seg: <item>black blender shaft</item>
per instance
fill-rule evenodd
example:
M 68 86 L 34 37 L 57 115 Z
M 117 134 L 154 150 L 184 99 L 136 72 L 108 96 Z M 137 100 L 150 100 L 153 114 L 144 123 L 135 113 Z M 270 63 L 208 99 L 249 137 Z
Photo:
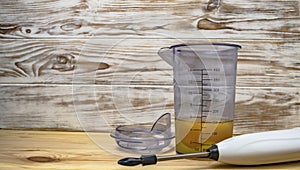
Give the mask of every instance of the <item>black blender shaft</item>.
M 180 159 L 191 158 L 209 158 L 217 161 L 219 156 L 218 148 L 217 145 L 214 145 L 205 152 L 194 153 L 184 154 L 169 155 L 165 156 L 147 155 L 143 155 L 139 158 L 133 158 L 131 157 L 122 159 L 118 161 L 118 164 L 128 166 L 134 166 L 140 164 L 144 165 L 142 166 L 148 165 L 155 164 L 159 161 L 163 161 Z

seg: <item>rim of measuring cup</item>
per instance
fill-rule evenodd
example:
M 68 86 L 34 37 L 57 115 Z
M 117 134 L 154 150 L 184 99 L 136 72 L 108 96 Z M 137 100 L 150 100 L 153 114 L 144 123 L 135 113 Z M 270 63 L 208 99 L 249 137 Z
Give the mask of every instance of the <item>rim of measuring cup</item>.
M 170 49 L 178 47 L 188 46 L 199 45 L 216 45 L 225 46 L 229 46 L 236 47 L 241 49 L 242 47 L 241 45 L 230 43 L 185 43 L 187 44 L 183 43 L 181 44 L 179 44 L 171 46 L 168 48 Z

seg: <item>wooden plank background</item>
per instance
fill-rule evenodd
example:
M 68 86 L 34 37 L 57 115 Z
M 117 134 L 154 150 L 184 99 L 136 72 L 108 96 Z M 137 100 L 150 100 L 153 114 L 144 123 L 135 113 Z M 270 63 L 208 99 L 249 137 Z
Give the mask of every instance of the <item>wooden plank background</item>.
M 300 34 L 299 11 L 299 0 L 272 0 L 268 1 L 258 0 L 222 0 L 220 8 L 207 8 L 209 0 L 130 0 L 126 1 L 116 0 L 75 0 L 71 1 L 65 0 L 31 0 L 25 1 L 19 0 L 17 1 L 0 1 L 1 11 L 0 10 L 1 21 L 1 36 L 12 38 L 53 38 L 88 37 L 94 35 L 101 37 L 122 37 L 130 35 L 142 37 L 154 33 L 159 33 L 182 38 L 216 38 L 239 39 L 266 39 L 299 38 Z
M 0 128 L 9 129 L 68 130 L 70 131 L 95 130 L 107 131 L 111 128 L 107 124 L 115 125 L 125 123 L 125 118 L 134 117 L 138 120 L 152 120 L 164 112 L 173 112 L 172 68 L 157 55 L 157 51 L 162 47 L 189 42 L 228 42 L 240 44 L 244 47 L 239 51 L 238 66 L 235 124 L 235 133 L 244 133 L 268 130 L 290 128 L 299 126 L 300 120 L 299 84 L 300 80 L 300 21 L 298 0 L 287 0 L 255 1 L 223 0 L 219 6 L 211 4 L 206 0 L 76 0 L 72 1 L 62 0 L 18 0 L 16 1 L 0 1 L 0 111 Z

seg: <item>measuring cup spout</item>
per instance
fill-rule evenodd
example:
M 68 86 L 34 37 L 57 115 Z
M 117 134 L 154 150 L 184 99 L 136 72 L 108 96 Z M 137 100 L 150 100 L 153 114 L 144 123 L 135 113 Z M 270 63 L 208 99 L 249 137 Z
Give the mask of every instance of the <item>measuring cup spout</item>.
M 164 47 L 162 48 L 158 51 L 158 55 L 165 61 L 170 65 L 173 66 L 173 48 L 171 47 Z

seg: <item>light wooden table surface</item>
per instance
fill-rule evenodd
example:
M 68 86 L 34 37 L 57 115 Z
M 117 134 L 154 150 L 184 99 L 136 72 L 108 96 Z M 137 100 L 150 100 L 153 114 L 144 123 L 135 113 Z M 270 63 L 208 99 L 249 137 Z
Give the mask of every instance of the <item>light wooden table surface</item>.
M 115 162 L 124 156 L 115 155 L 106 151 L 94 143 L 85 132 L 65 132 L 43 131 L 4 130 L 0 130 L 0 170 L 17 169 L 68 169 L 66 170 L 75 169 L 127 169 L 189 169 L 299 169 L 300 165 L 300 162 L 296 162 L 264 166 L 232 166 L 213 161 L 207 161 L 185 160 L 185 159 L 173 161 L 161 162 L 156 165 L 146 166 L 127 167 L 121 166 Z M 97 137 L 101 138 L 105 141 L 108 136 L 108 133 L 99 133 Z M 109 145 L 115 145 L 115 143 L 109 143 Z

